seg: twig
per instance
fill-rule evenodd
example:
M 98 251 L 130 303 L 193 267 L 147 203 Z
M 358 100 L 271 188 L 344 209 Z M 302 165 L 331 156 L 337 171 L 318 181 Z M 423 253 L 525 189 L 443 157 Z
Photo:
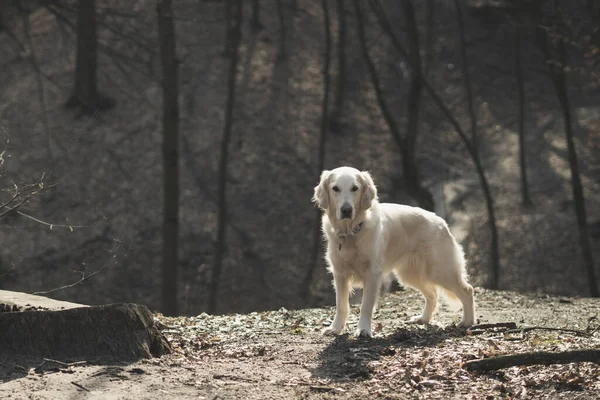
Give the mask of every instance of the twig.
M 533 326 L 529 327 L 525 327 L 507 330 L 506 333 L 522 333 L 529 332 L 535 330 L 555 331 L 562 332 L 572 333 L 578 336 L 591 336 L 591 333 L 586 331 L 573 329 L 563 328 L 546 327 L 538 326 Z
M 511 355 L 501 356 L 485 359 L 471 360 L 464 363 L 464 368 L 471 371 L 485 371 L 496 370 L 516 366 L 542 365 L 561 364 L 577 362 L 592 362 L 600 365 L 600 350 L 572 350 L 574 351 L 556 352 L 534 352 Z
M 44 221 L 22 212 L 13 208 L 11 211 L 14 211 L 20 215 L 30 219 L 40 224 L 48 226 L 51 230 L 56 227 L 61 228 L 69 228 L 72 232 L 74 228 L 83 228 L 88 227 L 92 224 L 84 225 L 73 225 L 55 224 Z
M 77 285 L 82 283 L 100 272 L 104 269 L 105 269 L 107 264 L 105 264 L 99 269 L 85 276 L 85 272 L 82 272 L 82 277 L 80 280 L 73 283 L 56 288 L 46 291 L 41 291 L 31 293 L 34 295 L 39 295 L 53 293 L 53 292 L 73 287 Z
M 467 330 L 467 334 L 473 336 L 482 334 L 490 330 L 493 332 L 506 332 L 510 329 L 517 329 L 516 323 L 512 322 L 500 322 L 498 323 L 492 323 L 475 325 L 471 327 Z
M 9 213 L 15 211 L 29 200 L 32 196 L 36 194 L 44 188 L 43 182 L 46 176 L 46 173 L 42 173 L 41 177 L 35 182 L 24 186 L 23 188 L 19 188 L 15 183 L 14 186 L 14 193 L 11 198 L 0 205 L 0 210 L 5 209 L 5 210 L 0 212 L 0 218 L 4 217 Z M 13 206 L 10 205 L 15 202 L 17 202 L 17 204 Z
M 212 376 L 215 379 L 226 379 L 236 381 L 253 382 L 257 382 L 256 380 L 233 375 L 223 374 L 216 374 Z
M 87 392 L 91 392 L 91 391 L 80 384 L 76 382 L 72 381 L 71 380 L 71 384 L 72 384 L 77 387 Z
M 312 385 L 314 386 L 309 386 L 309 389 L 314 391 L 323 392 L 331 392 L 335 391 L 335 388 L 327 386 L 318 386 Z
M 59 364 L 62 366 L 67 367 L 82 365 L 87 363 L 87 361 L 83 360 L 84 361 L 79 361 L 68 363 L 48 358 L 47 358 L 42 359 L 46 362 L 50 362 L 54 363 Z
M 512 322 L 501 322 L 497 323 L 493 323 L 481 324 L 475 325 L 469 328 L 469 330 L 488 329 L 499 328 L 516 329 L 517 327 L 516 323 Z

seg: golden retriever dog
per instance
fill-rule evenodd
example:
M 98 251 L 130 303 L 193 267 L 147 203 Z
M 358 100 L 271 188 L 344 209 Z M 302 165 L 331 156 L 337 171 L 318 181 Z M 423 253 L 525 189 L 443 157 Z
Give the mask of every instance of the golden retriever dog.
M 444 220 L 432 213 L 416 207 L 387 203 L 379 203 L 376 187 L 370 174 L 350 167 L 341 167 L 330 171 L 322 171 L 319 185 L 315 187 L 313 201 L 323 210 L 322 229 L 327 242 L 326 260 L 333 275 L 336 294 L 336 312 L 332 324 L 323 330 L 323 334 L 338 335 L 344 330 L 349 311 L 349 297 L 352 286 L 363 287 L 363 294 L 358 325 L 355 336 L 372 337 L 371 323 L 383 277 L 393 272 L 401 283 L 419 290 L 425 298 L 425 306 L 421 315 L 412 318 L 410 322 L 428 325 L 437 306 L 438 290 L 450 301 L 460 300 L 463 307 L 463 318 L 458 326 L 465 328 L 474 324 L 474 307 L 473 287 L 466 281 L 465 261 L 462 249 L 453 236 Z

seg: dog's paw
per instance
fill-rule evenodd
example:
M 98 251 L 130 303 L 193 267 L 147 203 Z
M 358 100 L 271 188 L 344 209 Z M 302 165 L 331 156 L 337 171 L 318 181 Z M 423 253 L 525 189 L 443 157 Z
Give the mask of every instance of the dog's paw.
M 470 320 L 463 320 L 455 326 L 459 327 L 458 328 L 462 329 L 466 329 L 474 325 L 474 321 Z
M 339 335 L 343 331 L 343 327 L 341 328 L 337 328 L 333 326 L 329 326 L 329 327 L 323 329 L 321 332 L 323 335 L 332 336 Z
M 355 335 L 354 336 L 358 338 L 372 338 L 372 333 L 370 329 L 360 329 L 360 328 L 355 331 Z
M 426 318 L 421 315 L 417 316 L 414 316 L 410 318 L 410 323 L 422 325 L 426 325 L 430 323 L 430 320 Z

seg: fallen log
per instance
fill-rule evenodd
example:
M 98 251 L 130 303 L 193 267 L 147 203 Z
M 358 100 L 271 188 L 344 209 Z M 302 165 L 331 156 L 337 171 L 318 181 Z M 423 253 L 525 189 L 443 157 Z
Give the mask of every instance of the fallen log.
M 500 356 L 484 359 L 470 360 L 462 364 L 464 368 L 471 371 L 485 371 L 496 370 L 516 366 L 544 365 L 559 364 L 563 364 L 575 362 L 592 362 L 600 365 L 600 350 L 573 350 L 562 352 L 533 352 L 510 355 Z
M 0 313 L 0 355 L 34 356 L 58 359 L 91 359 L 103 357 L 127 360 L 153 357 L 168 353 L 172 350 L 166 339 L 155 325 L 152 313 L 143 305 L 125 303 L 73 308 L 61 310 L 32 310 Z

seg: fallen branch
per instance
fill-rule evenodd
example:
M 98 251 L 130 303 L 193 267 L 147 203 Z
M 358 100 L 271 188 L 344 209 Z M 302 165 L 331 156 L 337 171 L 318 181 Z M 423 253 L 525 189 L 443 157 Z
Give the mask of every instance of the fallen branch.
M 63 362 L 58 360 L 56 360 L 49 358 L 43 358 L 44 362 L 56 363 L 64 367 L 69 367 L 83 365 L 87 363 L 87 361 L 83 360 L 84 361 L 79 361 L 68 363 Z
M 309 386 L 310 390 L 316 391 L 319 392 L 333 392 L 337 389 L 336 388 L 327 386 L 323 386 L 311 385 L 313 386 Z
M 86 388 L 82 385 L 76 382 L 72 381 L 71 380 L 71 384 L 72 384 L 77 387 L 87 392 L 90 392 L 90 390 Z
M 592 362 L 600 365 L 600 350 L 572 350 L 574 351 L 556 352 L 534 352 L 512 355 L 500 356 L 491 358 L 475 360 L 471 360 L 464 363 L 463 367 L 470 371 L 485 371 L 496 370 L 516 366 L 542 365 L 563 364 L 577 362 Z
M 587 331 L 581 330 L 562 328 L 547 327 L 537 326 L 533 326 L 529 327 L 525 327 L 506 330 L 505 333 L 524 333 L 536 330 L 555 331 L 575 334 L 577 336 L 583 336 L 587 337 L 591 336 L 591 333 Z
M 516 323 L 512 322 L 500 322 L 498 323 L 491 323 L 474 325 L 472 326 L 468 329 L 469 331 L 474 330 L 478 330 L 482 329 L 483 330 L 487 329 L 502 328 L 513 329 L 517 329 L 517 327 Z

